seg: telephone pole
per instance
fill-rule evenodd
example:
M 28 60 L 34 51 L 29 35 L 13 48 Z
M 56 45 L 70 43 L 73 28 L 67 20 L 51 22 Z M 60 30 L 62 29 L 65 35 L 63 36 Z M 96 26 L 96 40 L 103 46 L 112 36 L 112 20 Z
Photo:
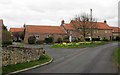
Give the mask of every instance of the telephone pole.
M 92 9 L 90 9 L 90 14 L 91 20 L 92 22 Z
M 90 9 L 90 22 L 92 22 L 92 9 Z M 91 35 L 90 39 L 92 42 L 93 34 L 93 30 L 91 26 Z

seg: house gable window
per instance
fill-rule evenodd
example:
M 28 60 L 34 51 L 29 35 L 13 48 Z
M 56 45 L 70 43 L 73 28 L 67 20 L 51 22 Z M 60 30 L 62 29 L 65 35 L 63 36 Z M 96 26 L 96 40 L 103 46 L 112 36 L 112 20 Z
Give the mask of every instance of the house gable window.
M 106 29 L 105 32 L 106 33 L 107 33 Z
M 35 35 L 35 38 L 38 39 L 41 37 L 39 35 Z

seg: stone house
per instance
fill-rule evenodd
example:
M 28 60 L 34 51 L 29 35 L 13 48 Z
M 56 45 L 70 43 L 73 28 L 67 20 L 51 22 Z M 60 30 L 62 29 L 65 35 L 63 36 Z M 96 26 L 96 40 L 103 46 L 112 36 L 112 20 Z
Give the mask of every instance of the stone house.
M 58 38 L 62 38 L 63 39 L 66 35 L 67 37 L 67 32 L 65 31 L 63 27 L 59 26 L 44 26 L 36 25 L 38 26 L 34 25 L 25 25 L 25 32 L 24 43 L 28 43 L 28 38 L 31 36 L 35 36 L 37 40 L 42 41 L 46 40 L 45 39 L 45 38 L 52 37 L 54 38 L 54 42 L 57 42 Z
M 31 36 L 35 36 L 37 40 L 42 41 L 46 39 L 44 38 L 52 37 L 54 38 L 54 42 L 57 42 L 58 38 L 60 38 L 65 39 L 63 38 L 68 37 L 68 41 L 73 42 L 71 41 L 75 41 L 74 40 L 79 38 L 80 39 L 84 36 L 80 34 L 81 33 L 76 32 L 74 28 L 73 29 L 71 21 L 70 23 L 65 23 L 64 19 L 63 21 L 62 19 L 61 24 L 60 26 L 50 26 L 42 25 L 44 26 L 38 25 L 24 25 L 24 26 L 23 30 L 21 29 L 23 32 L 24 30 L 25 35 L 24 39 L 24 43 L 28 43 L 28 38 Z M 116 35 L 116 32 L 113 32 L 113 30 L 116 31 L 108 25 L 106 21 L 102 22 L 98 22 L 96 23 L 96 27 L 94 31 L 92 32 L 93 36 L 93 38 L 100 38 L 100 40 L 106 39 L 111 40 L 112 40 L 112 37 Z M 91 38 L 90 34 L 88 34 L 87 36 L 86 34 L 86 38 Z M 13 31 L 11 28 L 11 33 L 12 31 L 15 32 L 13 28 Z M 19 32 L 19 29 L 15 30 L 17 31 L 18 30 Z
M 112 29 L 112 38 L 115 39 L 117 38 L 115 37 L 120 37 L 120 28 L 118 27 L 111 27 Z
M 75 31 L 76 30 L 72 27 L 71 23 L 65 23 L 63 19 L 61 22 L 61 28 L 62 26 L 67 33 L 69 38 L 70 43 L 71 42 L 78 38 L 81 38 L 82 35 Z
M 0 19 L 0 30 L 7 30 L 6 26 L 4 24 L 2 19 Z
M 3 21 L 4 20 L 0 19 L 0 40 L 3 40 L 2 39 L 2 32 L 4 24 L 3 25 Z M 1 41 L 0 42 L 1 44 Z
M 96 28 L 93 32 L 93 38 L 100 38 L 101 40 L 104 39 L 112 40 L 112 30 L 108 25 L 106 21 L 102 22 L 97 22 L 96 24 Z M 71 22 L 69 23 L 65 23 L 63 19 L 61 26 L 63 26 L 67 33 L 68 33 L 70 40 L 71 42 L 72 40 L 70 39 L 78 38 L 82 38 L 82 35 L 80 33 L 76 32 L 74 28 L 73 27 Z M 91 38 L 89 33 L 87 36 L 86 34 L 86 38 Z
M 2 19 L 0 19 L 0 40 L 2 40 L 2 35 L 3 37 L 2 30 L 8 31 L 7 30 L 7 29 L 5 25 L 4 24 Z
M 96 38 L 100 38 L 101 40 L 104 39 L 112 40 L 112 30 L 106 22 L 97 22 L 96 27 L 97 25 L 97 29 L 98 30 L 94 31 L 93 36 Z
M 21 41 L 22 39 L 20 37 L 21 34 L 24 30 L 24 28 L 10 28 L 9 32 L 10 31 L 11 32 L 12 40 L 15 41 Z

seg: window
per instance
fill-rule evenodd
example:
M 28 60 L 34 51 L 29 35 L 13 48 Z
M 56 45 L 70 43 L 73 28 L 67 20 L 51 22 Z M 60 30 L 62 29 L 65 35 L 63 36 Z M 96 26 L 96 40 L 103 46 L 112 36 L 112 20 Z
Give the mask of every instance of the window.
M 107 33 L 106 29 L 105 32 L 106 33 Z
M 70 34 L 72 34 L 72 31 L 70 31 Z
M 36 39 L 39 39 L 39 35 L 35 35 Z
M 47 35 L 46 38 L 52 37 L 53 35 L 52 33 L 51 35 Z
M 98 30 L 95 32 L 98 33 Z

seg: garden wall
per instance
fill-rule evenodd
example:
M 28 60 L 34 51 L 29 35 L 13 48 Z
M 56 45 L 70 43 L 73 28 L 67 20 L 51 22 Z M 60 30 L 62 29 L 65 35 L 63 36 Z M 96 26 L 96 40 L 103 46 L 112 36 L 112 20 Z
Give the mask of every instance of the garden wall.
M 40 57 L 44 52 L 43 48 L 30 48 L 16 47 L 3 47 L 2 50 L 2 66 L 5 66 L 19 63 L 27 62 L 35 60 L 38 60 Z

